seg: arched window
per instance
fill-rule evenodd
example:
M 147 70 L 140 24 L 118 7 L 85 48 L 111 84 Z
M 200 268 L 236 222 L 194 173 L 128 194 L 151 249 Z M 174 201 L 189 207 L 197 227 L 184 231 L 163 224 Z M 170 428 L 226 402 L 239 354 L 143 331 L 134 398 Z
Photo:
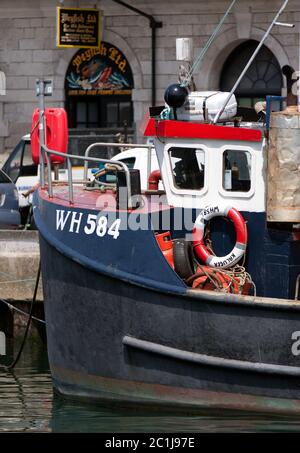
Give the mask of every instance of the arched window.
M 266 95 L 281 95 L 281 91 L 283 84 L 282 72 L 279 63 L 271 51 L 267 47 L 263 45 L 257 55 L 253 62 L 240 83 L 235 93 L 239 107 L 248 110 L 248 116 L 257 101 L 265 100 Z M 230 54 L 223 67 L 221 74 L 220 89 L 223 91 L 230 91 L 244 68 L 248 62 L 259 43 L 254 40 L 249 40 L 241 44 Z M 247 116 L 247 112 L 243 117 Z
M 131 97 L 133 86 L 133 78 L 131 69 L 127 59 L 119 49 L 112 45 L 106 42 L 102 42 L 100 48 L 85 48 L 78 50 L 72 59 L 68 67 L 65 80 L 66 104 L 66 109 L 68 114 L 69 126 L 72 128 L 113 128 L 127 126 L 132 126 L 133 118 L 133 107 Z

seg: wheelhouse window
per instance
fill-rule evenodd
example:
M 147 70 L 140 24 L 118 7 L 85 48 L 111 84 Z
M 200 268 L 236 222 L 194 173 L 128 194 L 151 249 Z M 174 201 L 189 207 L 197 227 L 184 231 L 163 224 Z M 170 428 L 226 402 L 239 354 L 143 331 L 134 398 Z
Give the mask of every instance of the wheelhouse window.
M 223 187 L 226 191 L 237 192 L 249 192 L 251 188 L 251 156 L 250 152 L 242 150 L 225 150 L 223 154 Z
M 174 148 L 169 148 L 169 154 L 172 172 L 173 176 L 174 186 L 179 189 L 200 190 L 204 187 L 205 167 L 205 154 L 203 150 L 198 148 Z

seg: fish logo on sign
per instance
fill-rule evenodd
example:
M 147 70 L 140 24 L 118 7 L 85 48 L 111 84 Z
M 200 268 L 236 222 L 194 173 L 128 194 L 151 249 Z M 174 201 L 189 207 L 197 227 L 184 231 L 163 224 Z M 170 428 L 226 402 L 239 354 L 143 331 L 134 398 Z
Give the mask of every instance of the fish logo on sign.
M 2 355 L 6 355 L 6 337 L 4 332 L 0 331 L 0 356 Z

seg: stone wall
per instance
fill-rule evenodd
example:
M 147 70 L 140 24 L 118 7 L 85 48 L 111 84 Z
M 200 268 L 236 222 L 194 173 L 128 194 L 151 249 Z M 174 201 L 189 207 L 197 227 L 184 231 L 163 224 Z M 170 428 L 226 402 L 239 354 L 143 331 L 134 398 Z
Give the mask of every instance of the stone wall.
M 14 147 L 22 135 L 29 132 L 32 112 L 37 105 L 37 99 L 35 95 L 35 80 L 39 77 L 51 77 L 54 83 L 54 92 L 52 98 L 47 98 L 47 106 L 64 106 L 64 78 L 69 61 L 77 49 L 56 49 L 56 3 L 45 0 L 1 0 L 0 9 L 0 70 L 6 74 L 6 96 L 0 96 L 0 162 L 4 152 Z M 163 103 L 163 94 L 167 85 L 177 81 L 178 64 L 176 60 L 175 37 L 193 37 L 195 57 L 210 36 L 228 6 L 229 1 L 215 1 L 189 0 L 183 3 L 177 0 L 128 0 L 128 3 L 154 16 L 156 20 L 163 22 L 163 27 L 157 31 L 157 104 Z M 99 7 L 103 12 L 103 39 L 117 46 L 125 54 L 131 65 L 134 76 L 134 115 L 138 139 L 140 123 L 151 101 L 151 31 L 148 19 L 134 13 L 110 0 L 96 0 L 92 2 L 81 0 L 74 1 L 64 0 L 64 6 Z M 195 76 L 197 90 L 218 88 L 222 66 L 229 54 L 241 41 L 248 39 L 260 39 L 272 20 L 282 1 L 258 0 L 251 2 L 240 0 L 226 21 L 219 36 L 210 48 L 203 61 L 200 72 Z M 278 59 L 280 65 L 289 64 L 295 68 L 298 68 L 298 32 L 300 17 L 300 2 L 291 0 L 280 20 L 295 23 L 296 29 L 275 27 L 266 44 Z

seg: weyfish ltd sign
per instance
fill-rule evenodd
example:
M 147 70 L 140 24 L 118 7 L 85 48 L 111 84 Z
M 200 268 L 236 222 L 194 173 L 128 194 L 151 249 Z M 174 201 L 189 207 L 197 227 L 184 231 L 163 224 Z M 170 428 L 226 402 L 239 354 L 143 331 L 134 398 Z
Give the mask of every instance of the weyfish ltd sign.
M 69 8 L 57 7 L 57 47 L 62 48 L 67 47 L 91 48 L 100 46 L 100 19 L 101 15 L 99 10 L 95 9 Z

